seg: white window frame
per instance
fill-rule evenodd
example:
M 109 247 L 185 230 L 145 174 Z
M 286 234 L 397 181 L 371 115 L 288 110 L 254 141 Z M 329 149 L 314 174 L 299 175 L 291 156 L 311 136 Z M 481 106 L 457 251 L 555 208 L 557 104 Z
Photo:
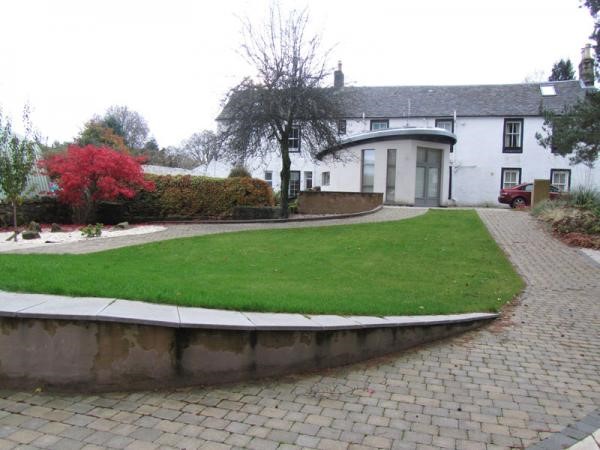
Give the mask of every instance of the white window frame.
M 502 168 L 501 173 L 501 189 L 508 189 L 513 188 L 521 184 L 521 178 L 522 170 L 519 168 Z M 507 181 L 507 175 L 514 175 L 514 180 Z
M 375 131 L 385 129 L 389 129 L 389 119 L 372 119 L 370 122 L 370 129 L 371 131 Z
M 304 171 L 304 182 L 305 190 L 307 190 L 312 189 L 313 185 L 313 172 L 311 171 Z M 309 180 L 310 182 L 310 187 L 309 184 Z
M 551 185 L 555 186 L 562 192 L 570 192 L 571 174 L 571 170 L 567 169 L 551 169 L 550 177 Z M 557 183 L 555 180 L 555 175 L 565 175 L 564 183 Z
M 508 118 L 504 120 L 503 137 L 503 152 L 508 153 L 522 153 L 523 147 L 523 141 L 524 119 L 519 118 L 509 119 Z
M 298 126 L 293 126 L 291 130 L 291 133 L 288 139 L 288 147 L 290 152 L 300 152 L 301 142 L 301 138 L 300 127 Z
M 290 177 L 289 181 L 288 192 L 289 198 L 297 198 L 298 195 L 301 190 L 301 171 L 296 170 L 292 170 L 291 172 L 290 170 Z M 297 191 L 293 188 L 296 186 L 292 179 L 292 175 L 295 175 L 296 173 L 298 177 L 297 182 Z
M 265 171 L 264 174 L 264 179 L 266 183 L 273 187 L 273 171 Z
M 329 186 L 330 184 L 330 172 L 328 171 L 321 173 L 321 186 Z
M 454 120 L 450 118 L 449 119 L 441 118 L 435 120 L 435 127 L 437 128 L 441 128 L 453 133 L 454 131 Z

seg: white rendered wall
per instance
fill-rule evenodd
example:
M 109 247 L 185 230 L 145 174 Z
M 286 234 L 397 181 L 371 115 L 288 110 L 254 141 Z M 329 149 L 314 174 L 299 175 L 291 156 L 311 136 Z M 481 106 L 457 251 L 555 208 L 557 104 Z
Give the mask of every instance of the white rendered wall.
M 503 141 L 504 117 L 492 118 L 463 118 L 459 117 L 455 126 L 455 131 L 458 141 L 451 156 L 453 163 L 453 178 L 452 197 L 458 205 L 475 205 L 484 204 L 497 205 L 497 198 L 501 183 L 501 168 L 521 168 L 521 182 L 528 182 L 538 178 L 549 179 L 551 169 L 571 169 L 571 187 L 588 183 L 597 184 L 600 179 L 598 167 L 592 171 L 582 165 L 570 166 L 568 157 L 557 156 L 539 145 L 534 134 L 540 132 L 544 120 L 540 117 L 525 117 L 523 128 L 523 153 L 502 153 Z
M 498 205 L 497 200 L 501 179 L 501 168 L 522 168 L 522 182 L 531 181 L 537 178 L 549 179 L 551 169 L 571 169 L 571 187 L 590 185 L 600 188 L 600 164 L 592 170 L 583 165 L 571 166 L 568 158 L 556 155 L 538 145 L 535 133 L 541 130 L 543 119 L 539 117 L 524 117 L 523 153 L 503 153 L 504 117 L 463 117 L 459 114 L 454 125 L 454 131 L 458 140 L 453 153 L 444 152 L 441 177 L 442 205 L 447 201 L 449 184 L 448 164 L 453 166 L 451 205 Z M 301 188 L 305 189 L 305 171 L 313 172 L 313 186 L 321 186 L 321 173 L 329 169 L 331 173 L 331 186 L 322 186 L 323 190 L 360 192 L 360 150 L 350 161 L 336 162 L 334 166 L 328 157 L 327 163 L 314 161 L 304 153 L 291 153 L 292 170 L 301 170 Z M 248 167 L 254 177 L 264 178 L 264 171 L 273 171 L 273 189 L 279 190 L 281 162 L 276 150 L 268 158 L 248 161 Z M 435 127 L 435 118 L 398 118 L 389 120 L 390 128 L 413 127 Z M 376 172 L 380 166 L 385 171 L 386 157 L 382 149 L 398 148 L 397 165 L 407 156 L 401 152 L 401 146 L 394 147 L 387 141 L 375 145 L 369 144 L 360 148 L 376 148 Z M 396 181 L 396 194 L 400 202 L 414 197 L 414 180 L 399 177 Z M 370 131 L 370 119 L 347 119 L 347 136 Z M 385 176 L 380 174 L 376 179 L 375 191 L 385 193 Z
M 274 191 L 280 190 L 281 181 L 280 174 L 282 165 L 280 156 L 276 150 L 265 158 L 255 158 L 249 159 L 246 163 L 246 167 L 255 178 L 265 179 L 265 171 L 272 171 L 272 186 Z M 301 171 L 301 189 L 305 191 L 306 183 L 305 172 L 312 172 L 313 176 L 313 186 L 320 186 L 320 178 L 317 178 L 319 172 L 319 161 L 314 160 L 308 155 L 304 153 L 294 153 L 290 152 L 291 166 L 291 171 Z

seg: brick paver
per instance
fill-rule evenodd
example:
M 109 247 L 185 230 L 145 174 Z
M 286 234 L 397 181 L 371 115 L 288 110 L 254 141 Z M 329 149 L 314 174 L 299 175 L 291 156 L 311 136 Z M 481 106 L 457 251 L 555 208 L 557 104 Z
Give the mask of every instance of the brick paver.
M 522 448 L 542 441 L 597 410 L 600 404 L 600 268 L 584 255 L 546 235 L 526 213 L 503 210 L 479 210 L 480 216 L 529 284 L 518 302 L 504 311 L 504 317 L 487 328 L 371 362 L 321 373 L 212 388 L 193 388 L 147 392 L 72 395 L 29 392 L 0 391 L 0 448 L 43 448 L 57 449 L 82 448 L 197 448 L 318 449 L 419 448 L 479 449 Z

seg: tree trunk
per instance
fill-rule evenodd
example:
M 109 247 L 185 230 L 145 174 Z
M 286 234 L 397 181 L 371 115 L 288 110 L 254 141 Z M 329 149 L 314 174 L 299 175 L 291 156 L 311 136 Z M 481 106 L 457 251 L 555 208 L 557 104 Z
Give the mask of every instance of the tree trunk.
M 79 223 L 84 225 L 89 224 L 95 224 L 97 216 L 97 204 L 89 190 L 84 191 L 84 202 L 80 205 L 73 208 L 73 219 L 75 223 Z M 95 183 L 93 186 L 95 187 Z
M 97 219 L 96 208 L 96 203 L 85 203 L 82 205 L 73 207 L 73 221 L 74 223 L 86 225 L 87 224 L 95 224 Z
M 289 154 L 289 150 L 286 139 L 286 144 L 281 146 L 282 166 L 280 174 L 281 180 L 281 217 L 286 219 L 289 215 L 289 190 L 290 172 L 291 162 Z
M 17 216 L 17 203 L 14 199 L 11 203 L 12 203 L 13 215 L 13 230 L 14 234 L 13 236 L 15 243 L 17 240 L 18 231 Z

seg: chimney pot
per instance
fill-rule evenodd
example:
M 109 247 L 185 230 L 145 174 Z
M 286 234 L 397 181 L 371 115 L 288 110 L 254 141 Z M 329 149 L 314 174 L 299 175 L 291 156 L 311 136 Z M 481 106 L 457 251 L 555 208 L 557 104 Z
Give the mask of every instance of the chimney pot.
M 341 60 L 339 61 L 338 62 L 338 69 L 334 71 L 334 88 L 340 88 L 344 87 L 344 75 L 342 71 L 342 64 Z
M 586 44 L 586 46 L 582 49 L 581 54 L 582 59 L 578 66 L 579 72 L 579 79 L 583 82 L 586 87 L 593 87 L 595 79 L 594 63 L 594 59 L 592 55 L 592 48 L 591 44 Z

